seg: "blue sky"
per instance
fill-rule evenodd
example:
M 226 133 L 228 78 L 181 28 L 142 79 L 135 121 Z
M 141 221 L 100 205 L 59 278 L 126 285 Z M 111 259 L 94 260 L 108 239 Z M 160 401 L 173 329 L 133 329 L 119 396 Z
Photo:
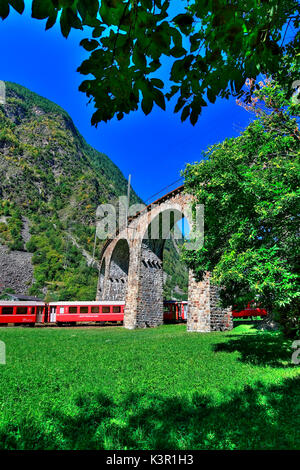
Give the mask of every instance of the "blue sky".
M 1 46 L 0 79 L 16 82 L 57 103 L 69 113 L 77 127 L 88 143 L 100 151 L 106 153 L 118 166 L 127 178 L 131 172 L 133 188 L 145 200 L 180 177 L 180 172 L 186 164 L 201 160 L 201 152 L 214 143 L 222 141 L 227 137 L 237 136 L 249 123 L 252 116 L 236 104 L 234 100 L 219 100 L 205 108 L 197 124 L 193 127 L 189 122 L 181 123 L 179 114 L 174 114 L 172 105 L 168 106 L 165 112 L 156 107 L 149 116 L 144 116 L 142 111 L 135 112 L 120 121 L 115 119 L 106 124 L 99 124 L 97 129 L 91 126 L 90 121 L 94 105 L 87 105 L 86 95 L 78 91 L 78 87 L 85 78 L 75 70 L 88 55 L 79 44 L 82 39 L 88 36 L 87 32 L 72 30 L 67 40 L 63 38 L 58 25 L 45 32 L 45 21 L 30 19 L 30 9 L 28 5 L 22 16 L 11 9 L 11 13 L 7 19 L 0 23 L 0 42 Z M 172 3 L 173 13 L 185 2 L 181 0 L 176 0 Z

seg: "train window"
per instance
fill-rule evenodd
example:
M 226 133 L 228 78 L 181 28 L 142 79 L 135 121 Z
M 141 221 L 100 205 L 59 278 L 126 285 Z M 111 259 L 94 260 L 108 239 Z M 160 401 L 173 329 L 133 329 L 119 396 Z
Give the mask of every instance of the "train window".
M 26 315 L 27 313 L 27 307 L 17 307 L 16 314 L 19 315 Z
M 77 313 L 77 307 L 69 307 L 69 314 L 72 314 Z
M 2 307 L 2 315 L 12 315 L 13 313 L 13 307 Z
M 95 307 L 91 307 L 91 313 L 99 313 L 99 306 L 93 306 Z
M 59 309 L 60 313 L 60 314 L 64 314 L 64 307 L 60 307 L 60 311 Z
M 80 307 L 80 313 L 88 313 L 88 306 L 82 306 L 84 307 Z
M 102 309 L 102 313 L 110 313 L 110 307 L 108 306 L 103 306 Z
M 121 311 L 121 307 L 120 306 L 116 306 L 114 307 L 113 308 L 113 313 L 120 313 Z

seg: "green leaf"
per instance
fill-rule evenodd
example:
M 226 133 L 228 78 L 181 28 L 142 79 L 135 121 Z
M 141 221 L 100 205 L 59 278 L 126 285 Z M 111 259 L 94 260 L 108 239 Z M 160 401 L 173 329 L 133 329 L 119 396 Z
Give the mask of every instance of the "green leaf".
M 77 8 L 78 12 L 82 19 L 82 23 L 91 27 L 96 27 L 98 23 L 99 25 L 100 23 L 98 19 L 97 20 L 97 15 L 99 8 L 99 4 L 98 0 L 78 0 L 77 3 Z M 72 6 L 73 2 L 72 1 L 70 6 Z
M 45 29 L 47 30 L 54 26 L 55 22 L 56 24 L 57 15 L 57 11 L 56 11 L 50 16 L 49 17 L 46 23 Z
M 193 109 L 190 115 L 190 121 L 193 126 L 197 123 L 199 116 L 201 112 L 201 108 L 199 109 Z
M 0 0 L 0 16 L 2 19 L 3 21 L 9 14 L 9 5 L 7 0 Z
M 98 12 L 99 8 L 99 1 L 97 0 L 83 0 L 87 6 L 87 10 L 89 15 L 92 17 L 96 16 Z
M 170 92 L 166 94 L 167 99 L 169 100 L 179 91 L 180 87 L 181 86 L 173 85 L 171 86 L 171 90 Z
M 184 107 L 182 112 L 181 115 L 181 122 L 184 122 L 190 114 L 190 106 L 188 105 Z
M 64 8 L 61 15 L 60 22 L 61 29 L 63 36 L 67 38 L 69 34 L 72 27 L 76 29 L 83 29 L 81 21 L 71 8 L 67 7 L 69 8 Z
M 85 48 L 84 49 L 88 51 L 92 51 L 99 47 L 99 45 L 98 41 L 93 39 L 91 40 L 87 39 L 83 39 L 80 43 L 81 46 Z
M 105 29 L 103 26 L 99 26 L 95 27 L 92 33 L 93 38 L 95 38 L 100 37 Z
M 164 95 L 160 90 L 156 89 L 153 90 L 153 95 L 155 103 L 162 109 L 165 110 L 166 108 L 165 103 L 165 99 Z
M 191 14 L 187 13 L 183 14 L 180 14 L 176 16 L 173 20 L 173 21 L 180 29 L 183 33 L 188 34 L 193 23 L 193 17 Z
M 180 48 L 182 47 L 182 36 L 179 30 L 176 28 L 171 27 L 170 29 L 170 33 L 172 37 L 173 41 L 175 47 Z
M 66 13 L 68 20 L 68 24 L 69 22 L 70 26 L 76 29 L 83 29 L 81 21 L 77 15 L 77 11 L 76 13 L 71 9 L 73 8 L 68 8 L 66 9 Z M 64 10 L 63 11 L 64 13 Z
M 161 67 L 161 64 L 159 60 L 157 59 L 158 60 L 154 60 L 150 62 L 149 67 L 150 71 L 153 72 L 154 72 Z
M 190 37 L 190 43 L 191 45 L 190 50 L 191 52 L 195 52 L 199 48 L 200 44 L 200 38 L 198 33 L 191 36 Z
M 174 111 L 175 113 L 179 112 L 186 103 L 186 100 L 180 96 L 178 99 L 178 100 L 175 106 Z
M 146 68 L 146 58 L 139 46 L 139 43 L 137 42 L 134 48 L 132 59 L 134 63 L 138 68 L 142 70 Z
M 173 47 L 170 51 L 170 53 L 173 57 L 177 58 L 181 57 L 186 54 L 186 50 L 182 47 Z
M 215 103 L 216 99 L 216 95 L 215 94 L 211 88 L 207 88 L 207 96 L 209 100 L 211 103 Z
M 111 8 L 105 1 L 101 1 L 101 6 L 99 12 L 102 19 L 105 24 L 109 26 L 113 25 L 118 26 L 119 26 L 121 18 L 122 18 L 124 11 L 126 7 L 122 2 L 117 4 L 115 8 Z M 123 22 L 124 20 L 126 18 L 123 18 Z
M 149 115 L 152 110 L 153 106 L 153 98 L 151 94 L 149 93 L 144 93 L 143 95 L 143 99 L 141 105 L 143 111 L 145 115 Z
M 163 88 L 164 86 L 164 84 L 162 80 L 156 78 L 152 78 L 150 81 L 152 85 L 158 88 Z
M 63 10 L 60 19 L 60 23 L 61 31 L 64 37 L 67 38 L 69 34 L 71 29 L 71 25 L 68 18 L 66 11 L 67 10 Z
M 40 19 L 44 19 L 49 17 L 53 15 L 55 11 L 54 7 L 51 1 L 52 0 L 33 0 L 32 5 L 32 17 L 35 18 Z
M 142 0 L 142 6 L 146 9 L 151 10 L 152 8 L 152 0 Z
M 25 5 L 24 4 L 24 0 L 9 0 L 10 5 L 20 14 L 22 14 L 24 10 Z
M 182 60 L 176 60 L 173 65 L 171 71 L 171 79 L 176 82 L 178 82 L 182 80 L 185 74 L 184 61 L 184 59 L 180 59 Z

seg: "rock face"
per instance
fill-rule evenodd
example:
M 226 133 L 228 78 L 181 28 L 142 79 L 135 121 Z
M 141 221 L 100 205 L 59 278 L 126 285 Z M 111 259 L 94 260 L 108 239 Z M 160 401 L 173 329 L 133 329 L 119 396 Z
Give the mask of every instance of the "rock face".
M 27 292 L 33 281 L 33 277 L 32 254 L 30 253 L 19 251 L 10 251 L 6 246 L 0 245 L 0 294 L 5 289 L 9 288 L 14 290 L 14 292 L 22 294 Z
M 32 253 L 25 251 L 11 250 L 6 246 L 0 244 L 0 294 L 7 289 L 12 289 L 15 293 L 22 294 L 26 293 L 31 286 L 34 280 L 32 260 Z M 22 217 L 23 226 L 21 230 L 21 234 L 24 245 L 31 239 L 30 231 L 30 223 L 27 217 Z M 3 223 L 7 223 L 6 219 L 2 218 Z

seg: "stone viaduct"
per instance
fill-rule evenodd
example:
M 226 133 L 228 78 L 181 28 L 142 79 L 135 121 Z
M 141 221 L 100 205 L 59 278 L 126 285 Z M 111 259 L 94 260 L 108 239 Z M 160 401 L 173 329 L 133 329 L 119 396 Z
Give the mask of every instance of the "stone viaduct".
M 170 220 L 168 231 L 181 219 L 186 216 L 188 207 L 193 200 L 192 196 L 184 192 L 184 187 L 180 186 L 162 197 L 128 220 L 127 226 L 119 231 L 114 239 L 107 240 L 102 250 L 100 262 L 100 272 L 96 300 L 114 300 L 125 301 L 124 327 L 129 329 L 159 326 L 163 323 L 163 252 L 166 235 L 161 228 L 162 214 Z M 189 274 L 187 331 L 199 332 L 222 331 L 232 328 L 232 320 L 231 309 L 221 309 L 218 304 L 218 288 L 210 283 L 210 277 L 208 272 L 202 281 L 197 282 L 191 270 Z M 192 221 L 188 219 L 191 227 Z

